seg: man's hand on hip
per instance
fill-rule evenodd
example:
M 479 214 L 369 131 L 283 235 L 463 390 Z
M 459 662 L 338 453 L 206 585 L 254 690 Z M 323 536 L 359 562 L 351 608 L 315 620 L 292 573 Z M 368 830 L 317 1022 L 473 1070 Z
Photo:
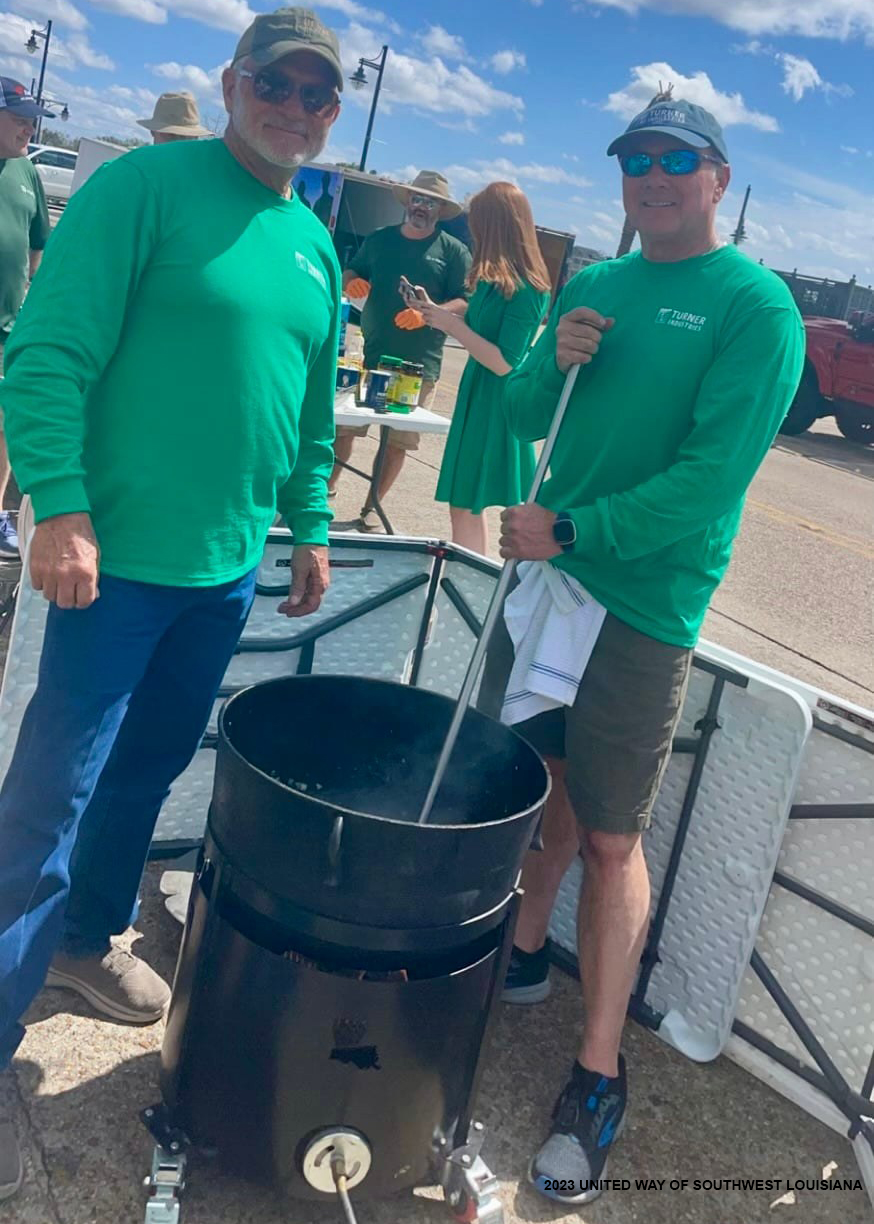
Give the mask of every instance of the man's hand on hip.
M 556 363 L 560 371 L 565 374 L 572 365 L 585 365 L 590 363 L 598 352 L 604 333 L 612 328 L 615 322 L 614 318 L 606 318 L 596 311 L 585 307 L 581 307 L 572 310 L 561 317 L 556 330 Z
M 561 554 L 561 550 L 554 537 L 552 528 L 557 517 L 555 513 L 537 504 L 521 504 L 504 510 L 501 517 L 500 556 L 506 559 L 529 560 L 548 560 Z
M 43 592 L 44 597 L 62 609 L 83 609 L 88 607 L 99 597 L 98 580 L 100 554 L 90 515 L 86 513 L 72 513 L 52 517 L 41 521 L 34 529 L 30 553 L 30 572 L 33 589 Z
M 288 600 L 279 605 L 277 611 L 291 618 L 303 617 L 311 614 L 317 610 L 330 583 L 330 575 L 327 546 L 299 545 L 292 550 L 291 570 L 292 576 Z

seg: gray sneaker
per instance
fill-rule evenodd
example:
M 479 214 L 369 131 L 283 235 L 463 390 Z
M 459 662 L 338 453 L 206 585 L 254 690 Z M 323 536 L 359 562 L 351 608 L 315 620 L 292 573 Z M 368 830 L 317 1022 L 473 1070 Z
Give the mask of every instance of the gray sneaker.
M 73 990 L 84 998 L 99 1012 L 114 1019 L 130 1023 L 150 1024 L 163 1017 L 171 996 L 169 987 L 160 976 L 143 961 L 121 948 L 114 947 L 103 958 L 74 958 L 57 952 L 48 972 L 45 985 Z
M 18 1143 L 15 1131 L 11 1123 L 6 1121 L 0 1121 L 0 1201 L 4 1201 L 14 1196 L 22 1184 L 23 1176 L 23 1167 Z

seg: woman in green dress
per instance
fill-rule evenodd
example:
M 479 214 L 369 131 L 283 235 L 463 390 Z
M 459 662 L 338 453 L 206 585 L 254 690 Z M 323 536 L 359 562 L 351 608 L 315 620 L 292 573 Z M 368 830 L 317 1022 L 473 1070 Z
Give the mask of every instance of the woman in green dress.
M 532 212 L 526 196 L 514 185 L 497 181 L 476 195 L 470 203 L 469 224 L 474 243 L 474 259 L 469 278 L 472 295 L 463 317 L 429 303 L 417 304 L 428 325 L 456 338 L 470 353 L 461 381 L 437 487 L 436 500 L 449 503 L 453 541 L 482 555 L 488 547 L 485 507 L 517 505 L 528 492 L 535 466 L 533 445 L 521 442 L 510 433 L 502 408 L 503 381 L 523 360 L 547 308 L 550 282 L 537 240 Z

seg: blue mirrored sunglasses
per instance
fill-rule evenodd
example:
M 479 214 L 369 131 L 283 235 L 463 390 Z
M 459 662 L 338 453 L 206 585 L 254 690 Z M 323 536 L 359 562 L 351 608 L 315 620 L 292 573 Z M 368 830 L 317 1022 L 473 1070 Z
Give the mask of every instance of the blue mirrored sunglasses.
M 720 159 L 702 154 L 692 149 L 678 149 L 669 151 L 656 158 L 643 152 L 620 156 L 619 160 L 623 173 L 629 177 L 637 178 L 646 176 L 657 161 L 666 175 L 673 176 L 684 176 L 694 173 L 699 167 L 702 161 L 708 161 L 718 165 L 724 164 Z

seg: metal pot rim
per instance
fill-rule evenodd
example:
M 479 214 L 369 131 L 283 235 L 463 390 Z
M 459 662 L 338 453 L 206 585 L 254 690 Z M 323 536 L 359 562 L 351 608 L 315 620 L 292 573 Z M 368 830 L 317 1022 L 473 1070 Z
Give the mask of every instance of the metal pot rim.
M 343 676 L 285 676 L 252 683 L 240 689 L 227 698 L 220 711 L 218 719 L 218 735 L 220 744 L 247 768 L 273 786 L 303 802 L 311 803 L 336 815 L 376 821 L 393 826 L 445 832 L 494 828 L 525 819 L 545 805 L 551 792 L 553 777 L 539 753 L 514 728 L 498 723 L 541 763 L 545 776 L 546 787 L 541 797 L 524 809 L 502 819 L 468 824 L 440 824 L 431 820 L 422 825 L 409 821 L 344 807 L 336 802 L 329 802 L 307 792 L 297 790 L 262 770 L 245 757 L 232 741 L 226 728 L 226 720 L 234 703 L 256 689 L 285 685 L 294 681 L 343 680 Z M 404 689 L 411 687 L 397 682 L 368 677 L 351 676 L 345 678 L 366 681 L 371 684 Z M 452 698 L 423 689 L 414 689 L 429 699 L 451 703 Z M 470 711 L 477 716 L 488 720 L 488 716 L 474 710 Z

